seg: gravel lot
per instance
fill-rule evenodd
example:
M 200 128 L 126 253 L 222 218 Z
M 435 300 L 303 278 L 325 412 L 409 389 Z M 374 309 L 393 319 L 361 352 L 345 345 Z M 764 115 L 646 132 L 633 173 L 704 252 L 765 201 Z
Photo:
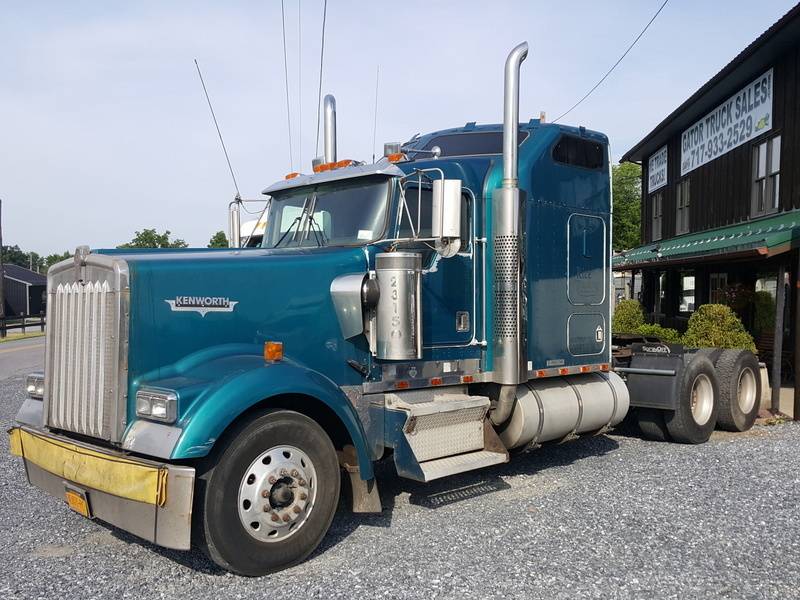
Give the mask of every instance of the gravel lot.
M 340 511 L 323 545 L 305 564 L 262 579 L 247 579 L 223 573 L 200 554 L 165 551 L 109 527 L 71 513 L 61 501 L 47 497 L 27 485 L 19 461 L 9 456 L 7 437 L 0 435 L 0 488 L 3 498 L 0 510 L 0 598 L 264 598 L 268 597 L 385 598 L 654 598 L 800 598 L 800 426 L 758 427 L 744 435 L 715 434 L 710 443 L 697 447 L 653 443 L 622 435 L 601 436 L 525 454 L 507 465 L 424 485 L 393 478 L 388 466 L 380 476 L 384 513 L 359 517 Z M 21 377 L 0 381 L 0 426 L 7 428 L 20 403 Z

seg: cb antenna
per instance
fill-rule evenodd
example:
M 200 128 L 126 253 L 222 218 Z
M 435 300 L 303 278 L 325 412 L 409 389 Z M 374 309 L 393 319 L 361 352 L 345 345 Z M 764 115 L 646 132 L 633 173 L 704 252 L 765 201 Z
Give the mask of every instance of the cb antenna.
M 241 201 L 241 196 L 239 188 L 224 140 L 208 93 L 199 64 L 196 58 L 194 60 L 198 74 L 211 114 L 224 154 L 236 192 L 236 199 Z

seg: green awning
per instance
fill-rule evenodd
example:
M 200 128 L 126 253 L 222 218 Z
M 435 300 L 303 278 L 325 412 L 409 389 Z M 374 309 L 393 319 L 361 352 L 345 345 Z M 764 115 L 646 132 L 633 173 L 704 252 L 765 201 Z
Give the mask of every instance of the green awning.
M 613 269 L 619 271 L 634 268 L 736 258 L 757 257 L 768 257 L 788 251 L 794 245 L 800 245 L 800 210 L 794 210 L 729 226 L 657 241 L 637 247 L 614 256 L 612 260 Z

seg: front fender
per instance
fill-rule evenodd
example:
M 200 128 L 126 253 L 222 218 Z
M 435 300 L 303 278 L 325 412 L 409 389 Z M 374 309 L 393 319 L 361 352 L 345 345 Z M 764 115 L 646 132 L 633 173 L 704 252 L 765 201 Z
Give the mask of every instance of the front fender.
M 302 394 L 318 399 L 330 408 L 346 427 L 357 453 L 362 479 L 368 480 L 373 478 L 372 465 L 365 434 L 354 408 L 345 394 L 335 383 L 323 375 L 289 359 L 274 363 L 266 363 L 262 356 L 246 355 L 220 357 L 205 364 L 197 365 L 193 370 L 197 375 L 214 373 L 214 382 L 193 401 L 178 423 L 183 430 L 170 458 L 175 460 L 201 457 L 207 455 L 224 430 L 238 417 L 252 407 L 271 397 L 287 394 Z

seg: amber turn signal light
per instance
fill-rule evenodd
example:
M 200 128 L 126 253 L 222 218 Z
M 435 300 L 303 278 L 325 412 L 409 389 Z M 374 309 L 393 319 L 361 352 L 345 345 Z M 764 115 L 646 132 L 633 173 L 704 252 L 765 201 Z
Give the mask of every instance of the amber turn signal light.
M 283 343 L 274 341 L 267 341 L 264 345 L 264 359 L 271 362 L 279 361 L 283 359 Z

